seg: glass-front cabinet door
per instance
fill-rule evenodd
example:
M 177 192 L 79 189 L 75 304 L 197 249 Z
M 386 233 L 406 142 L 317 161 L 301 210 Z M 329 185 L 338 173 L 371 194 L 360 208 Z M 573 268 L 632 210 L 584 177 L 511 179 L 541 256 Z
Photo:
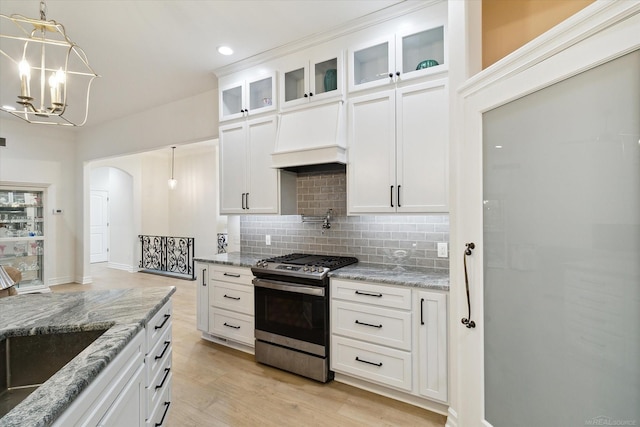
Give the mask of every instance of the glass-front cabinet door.
M 358 46 L 351 50 L 349 56 L 349 91 L 354 91 L 368 89 L 422 76 L 445 70 L 446 65 L 445 54 L 445 26 L 438 26 L 432 28 L 402 32 Z
M 39 189 L 18 190 L 0 187 L 0 265 L 7 267 L 12 267 L 20 271 L 21 278 L 15 286 L 21 292 L 44 287 L 43 268 L 45 240 L 43 190 Z
M 230 84 L 220 88 L 219 95 L 219 117 L 220 121 L 230 120 L 275 110 L 276 106 L 275 91 L 275 73 L 271 73 L 266 75 L 261 75 L 254 78 Z
M 446 63 L 445 58 L 445 52 L 444 25 L 439 27 L 428 29 L 418 32 L 410 32 L 402 34 L 398 34 L 396 38 L 396 68 L 401 74 L 402 78 L 416 77 L 430 73 L 436 70 L 441 70 Z
M 384 38 L 373 41 L 357 47 L 350 51 L 349 58 L 349 68 L 350 72 L 349 81 L 349 90 L 351 91 L 368 89 L 374 87 L 383 85 L 393 82 L 394 70 L 394 57 L 393 53 L 394 45 L 394 36 L 389 36 Z
M 280 97 L 283 109 L 329 98 L 338 97 L 343 94 L 343 52 L 319 56 L 315 59 L 307 60 L 295 60 L 284 66 L 281 74 Z

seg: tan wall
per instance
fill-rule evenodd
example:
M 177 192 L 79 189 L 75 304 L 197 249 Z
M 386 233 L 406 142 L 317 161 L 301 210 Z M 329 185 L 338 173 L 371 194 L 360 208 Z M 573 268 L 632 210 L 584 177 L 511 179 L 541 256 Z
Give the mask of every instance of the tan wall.
M 595 0 L 482 0 L 482 57 L 483 69 L 494 63 L 582 9 Z

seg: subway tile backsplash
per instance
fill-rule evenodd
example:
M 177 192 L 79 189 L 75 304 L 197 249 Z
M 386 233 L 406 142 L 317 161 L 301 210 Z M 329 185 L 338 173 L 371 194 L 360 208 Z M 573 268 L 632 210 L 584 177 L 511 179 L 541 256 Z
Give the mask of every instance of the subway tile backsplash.
M 346 174 L 342 172 L 307 172 L 297 174 L 298 215 L 276 216 L 240 216 L 240 243 L 242 251 L 272 256 L 296 252 L 357 257 L 362 262 L 392 265 L 417 266 L 429 268 L 442 272 L 449 272 L 449 258 L 437 258 L 437 242 L 449 242 L 449 218 L 448 214 L 422 215 L 388 215 L 346 216 Z M 323 231 L 322 222 L 302 222 L 302 215 L 324 216 L 329 208 L 332 212 L 331 228 Z M 266 246 L 265 235 L 271 235 L 271 245 Z
M 362 262 L 392 265 L 419 266 L 449 272 L 449 258 L 437 258 L 437 242 L 449 242 L 449 222 L 448 215 L 400 215 L 336 217 L 331 220 L 331 228 L 323 232 L 322 223 L 303 223 L 299 214 L 285 216 L 240 216 L 241 250 L 266 256 L 279 255 L 295 252 L 348 256 L 355 256 Z M 265 245 L 265 235 L 271 235 L 271 245 Z M 407 258 L 398 258 L 402 253 L 406 250 Z

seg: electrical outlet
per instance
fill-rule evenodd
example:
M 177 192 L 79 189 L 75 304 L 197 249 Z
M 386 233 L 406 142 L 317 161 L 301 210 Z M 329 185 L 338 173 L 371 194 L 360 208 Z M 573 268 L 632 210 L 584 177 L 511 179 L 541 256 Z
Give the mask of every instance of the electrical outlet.
M 448 244 L 446 243 L 437 243 L 437 256 L 441 258 L 447 258 L 448 256 Z
M 267 245 L 271 245 L 271 236 L 269 235 L 265 235 L 265 244 Z

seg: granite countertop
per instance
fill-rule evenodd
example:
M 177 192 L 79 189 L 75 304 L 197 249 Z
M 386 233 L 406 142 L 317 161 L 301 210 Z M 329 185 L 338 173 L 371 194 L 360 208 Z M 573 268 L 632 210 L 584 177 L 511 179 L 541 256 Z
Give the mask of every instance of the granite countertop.
M 397 267 L 378 264 L 359 263 L 329 272 L 329 277 L 344 279 L 377 282 L 379 283 L 449 291 L 449 274 L 418 267 L 404 267 L 399 271 Z M 242 267 L 252 267 L 259 259 L 264 259 L 265 255 L 254 254 L 250 253 L 232 252 L 234 253 L 220 254 L 204 258 L 195 258 L 195 261 L 212 263 Z
M 47 426 L 52 424 L 77 397 L 119 353 L 161 308 L 175 291 L 175 287 L 99 290 L 75 292 L 18 295 L 0 299 L 0 340 L 8 337 L 108 329 L 103 334 L 12 410 L 0 419 L 0 427 L 17 426 Z

